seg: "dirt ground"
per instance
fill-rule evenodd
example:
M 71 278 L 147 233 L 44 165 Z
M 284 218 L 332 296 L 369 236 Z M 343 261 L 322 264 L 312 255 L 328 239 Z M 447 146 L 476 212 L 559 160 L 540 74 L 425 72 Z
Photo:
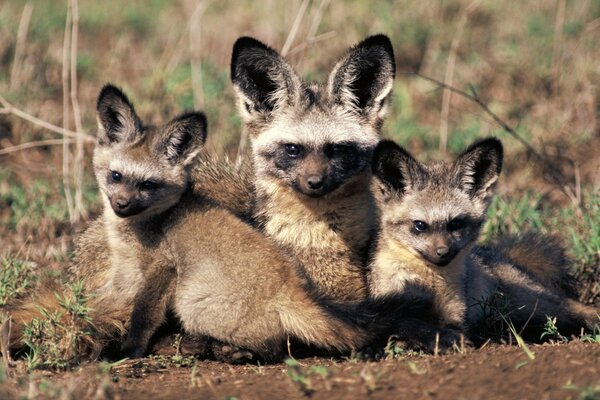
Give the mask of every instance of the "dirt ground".
M 296 367 L 282 364 L 262 366 L 250 365 L 236 366 L 210 361 L 197 360 L 189 365 L 174 363 L 168 358 L 158 357 L 127 361 L 111 367 L 97 363 L 88 364 L 77 371 L 62 373 L 37 373 L 32 377 L 9 377 L 1 385 L 0 398 L 56 398 L 79 399 L 83 398 L 148 399 L 235 399 L 358 399 L 362 398 L 385 399 L 400 398 L 421 399 L 593 399 L 600 395 L 600 345 L 575 341 L 568 344 L 531 346 L 536 359 L 529 359 L 523 350 L 516 346 L 489 345 L 481 349 L 441 356 L 411 356 L 376 362 L 360 362 L 319 358 L 301 359 Z

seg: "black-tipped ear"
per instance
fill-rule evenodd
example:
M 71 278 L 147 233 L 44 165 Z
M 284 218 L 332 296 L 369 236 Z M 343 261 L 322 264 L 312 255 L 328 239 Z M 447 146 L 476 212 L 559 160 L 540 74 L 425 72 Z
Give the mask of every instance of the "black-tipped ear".
M 328 90 L 334 101 L 368 117 L 370 121 L 377 122 L 382 120 L 386 116 L 388 99 L 392 89 L 395 75 L 395 62 L 392 44 L 387 36 L 379 34 L 367 38 L 355 46 L 349 49 L 347 55 L 339 61 L 329 76 Z
M 300 99 L 301 80 L 293 70 L 276 51 L 257 40 L 249 37 L 241 37 L 234 44 L 231 63 L 231 79 L 238 95 L 240 113 L 245 120 L 251 119 L 258 114 L 268 114 L 288 104 L 293 105 Z
M 97 104 L 97 117 L 99 128 L 98 135 L 99 143 L 104 144 L 110 144 L 128 141 L 133 141 L 142 131 L 142 123 L 135 111 L 133 106 L 127 97 L 120 89 L 113 85 L 107 84 L 102 89 L 98 97 Z
M 380 142 L 374 150 L 373 161 L 373 172 L 382 184 L 382 190 L 385 197 L 393 193 L 403 194 L 411 187 L 415 186 L 421 179 L 425 177 L 426 173 L 420 163 L 414 158 L 404 148 L 389 140 L 385 140 Z
M 166 125 L 164 129 L 164 134 L 165 140 L 161 145 L 159 151 L 164 154 L 171 164 L 181 164 L 185 166 L 189 165 L 194 159 L 200 151 L 205 142 L 207 134 L 207 121 L 205 115 L 201 112 L 189 112 L 181 115 L 175 118 Z
M 456 185 L 473 197 L 478 197 L 486 200 L 490 199 L 493 194 L 498 178 L 502 168 L 503 156 L 503 147 L 500 141 L 495 138 L 487 138 L 474 143 L 455 160 L 453 166 L 453 177 Z

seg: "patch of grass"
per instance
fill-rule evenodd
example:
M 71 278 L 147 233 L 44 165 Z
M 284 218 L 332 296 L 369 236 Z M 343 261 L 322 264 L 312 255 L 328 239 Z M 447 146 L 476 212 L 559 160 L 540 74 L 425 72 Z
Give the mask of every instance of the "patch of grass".
M 36 279 L 34 272 L 34 264 L 28 261 L 6 256 L 0 256 L 0 307 L 6 305 L 9 301 L 17 299 L 29 291 L 35 285 Z
M 62 294 L 56 293 L 59 309 L 51 310 L 40 308 L 41 317 L 35 318 L 23 327 L 23 342 L 27 349 L 27 365 L 28 369 L 44 368 L 56 370 L 63 370 L 78 364 L 80 360 L 80 345 L 91 338 L 91 332 L 85 327 L 91 327 L 90 309 L 86 305 L 88 297 L 84 292 L 83 282 L 77 282 L 66 285 L 66 289 Z
M 582 341 L 585 342 L 600 344 L 600 315 L 598 318 L 598 322 L 596 323 L 594 327 L 593 332 L 583 335 L 581 338 Z
M 488 219 L 482 230 L 481 236 L 483 241 L 487 242 L 504 234 L 514 234 L 528 230 L 544 231 L 543 217 L 540 208 L 540 196 L 526 192 L 523 196 L 516 198 L 504 198 L 497 196 L 493 199 L 488 211 Z
M 570 382 L 563 386 L 564 389 L 579 392 L 578 400 L 595 400 L 600 399 L 600 383 L 593 385 L 583 386 L 579 386 Z
M 42 221 L 47 219 L 51 221 L 61 221 L 67 219 L 67 212 L 66 203 L 62 201 L 56 201 L 56 189 L 48 182 L 39 178 L 29 185 L 20 185 L 15 182 L 11 182 L 6 188 L 0 188 L 0 206 L 7 206 L 10 210 L 6 223 L 12 230 L 22 225 L 39 226 Z M 10 181 L 10 174 L 0 174 Z
M 298 361 L 292 358 L 287 358 L 285 362 L 288 368 L 287 374 L 290 378 L 299 388 L 304 394 L 309 395 L 314 392 L 314 386 L 311 377 L 315 375 L 325 378 L 329 377 L 329 372 L 326 366 L 313 365 L 307 368 L 302 366 Z
M 542 333 L 539 339 L 543 339 L 545 338 L 551 341 L 561 343 L 566 343 L 568 340 L 568 338 L 560 334 L 556 325 L 557 318 L 553 317 L 547 316 L 547 320 Z

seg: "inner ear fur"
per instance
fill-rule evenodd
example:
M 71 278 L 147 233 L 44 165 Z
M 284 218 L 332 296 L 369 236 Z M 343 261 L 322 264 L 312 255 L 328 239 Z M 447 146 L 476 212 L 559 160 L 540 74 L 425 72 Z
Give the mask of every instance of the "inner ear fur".
M 201 112 L 188 112 L 178 116 L 165 125 L 163 135 L 164 139 L 161 144 L 159 149 L 166 157 L 169 162 L 173 164 L 181 163 L 188 166 L 194 160 L 202 148 L 206 140 L 207 132 L 207 121 L 205 115 Z
M 393 193 L 402 194 L 417 183 L 426 173 L 420 163 L 406 150 L 392 141 L 388 140 L 383 140 L 377 146 L 374 151 L 372 168 L 374 175 L 378 178 L 382 185 L 382 191 L 385 197 Z
M 263 43 L 251 37 L 241 37 L 234 44 L 231 63 L 231 79 L 237 93 L 240 112 L 245 119 L 251 118 L 258 114 L 268 114 L 287 105 L 295 105 L 299 101 L 302 85 L 301 80 L 295 72 L 283 59 L 277 52 Z
M 328 86 L 329 95 L 333 98 L 335 102 L 365 116 L 371 120 L 383 119 L 387 112 L 388 99 L 392 89 L 395 75 L 395 62 L 392 44 L 387 36 L 379 34 L 367 38 L 348 50 L 347 54 L 336 64 L 329 77 Z
M 128 97 L 118 88 L 112 84 L 108 84 L 103 87 L 98 96 L 96 110 L 97 110 L 98 130 L 98 139 L 100 144 L 110 144 L 134 141 L 143 131 L 143 125 Z
M 503 158 L 503 147 L 500 141 L 496 138 L 490 137 L 475 142 L 466 150 L 458 156 L 453 165 L 453 174 L 457 185 L 468 193 L 472 197 L 490 198 L 493 193 L 500 173 L 502 168 Z

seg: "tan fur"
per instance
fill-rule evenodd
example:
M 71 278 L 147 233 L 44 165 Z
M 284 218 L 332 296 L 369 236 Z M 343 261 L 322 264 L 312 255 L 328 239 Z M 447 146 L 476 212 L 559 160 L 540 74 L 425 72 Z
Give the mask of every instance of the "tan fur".
M 257 182 L 259 192 L 266 197 L 259 196 L 256 213 L 258 221 L 262 222 L 265 232 L 298 260 L 303 271 L 312 283 L 325 293 L 335 299 L 351 300 L 362 299 L 367 296 L 364 271 L 364 256 L 376 218 L 376 211 L 371 193 L 363 188 L 368 187 L 368 179 L 366 175 L 361 182 L 355 183 L 355 187 L 343 188 L 329 198 L 325 199 L 302 198 L 291 188 L 279 185 L 277 181 L 266 179 Z
M 217 157 L 207 152 L 203 152 L 197 165 L 193 168 L 191 178 L 193 184 L 192 189 L 195 193 L 201 194 L 210 200 L 234 213 L 234 214 L 243 218 L 251 218 L 254 210 L 255 195 L 254 184 L 254 171 L 250 162 L 246 161 L 239 165 L 227 158 Z
M 389 39 L 381 35 L 375 35 L 349 49 L 331 71 L 326 85 L 308 84 L 272 49 L 252 38 L 239 38 L 234 47 L 232 61 L 232 79 L 238 100 L 238 108 L 244 122 L 244 129 L 251 141 L 255 176 L 256 202 L 254 217 L 267 235 L 299 261 L 301 271 L 312 289 L 329 298 L 339 300 L 358 300 L 366 298 L 368 293 L 365 274 L 366 253 L 371 235 L 376 228 L 376 209 L 370 188 L 371 176 L 369 165 L 372 150 L 379 140 L 380 129 L 386 114 L 395 71 L 393 52 Z M 295 146 L 299 154 L 285 154 L 289 146 Z M 348 148 L 336 155 L 335 146 Z M 315 188 L 312 182 L 319 181 Z
M 496 139 L 486 139 L 471 146 L 451 164 L 424 165 L 419 163 L 403 149 L 390 142 L 382 142 L 376 152 L 374 165 L 382 184 L 380 207 L 382 224 L 372 262 L 369 280 L 373 296 L 379 296 L 405 292 L 408 283 L 421 285 L 434 296 L 434 310 L 440 327 L 459 328 L 478 338 L 491 315 L 504 324 L 509 322 L 529 340 L 539 340 L 548 316 L 556 316 L 559 331 L 566 335 L 579 333 L 581 328 L 591 330 L 597 322 L 597 310 L 565 297 L 565 292 L 557 281 L 567 276 L 564 253 L 555 242 L 538 235 L 528 235 L 501 241 L 502 246 L 494 248 L 474 246 L 497 180 L 502 160 L 502 146 Z M 436 250 L 452 256 L 448 259 L 436 257 Z M 551 254 L 563 256 L 552 261 Z
M 295 272 L 294 264 L 263 236 L 225 210 L 204 205 L 196 202 L 184 206 L 174 220 L 175 225 L 168 229 L 173 254 L 177 255 L 176 263 L 178 267 L 175 309 L 186 331 L 191 333 L 206 335 L 260 352 L 277 353 L 289 335 L 323 347 L 346 350 L 364 345 L 370 334 L 330 313 L 312 299 L 303 288 L 303 281 Z
M 446 267 L 444 275 L 436 274 L 426 262 L 408 248 L 390 238 L 382 237 L 380 246 L 373 259 L 370 278 L 372 296 L 381 296 L 393 293 L 403 292 L 406 286 L 413 284 L 418 284 L 430 289 L 434 299 L 435 313 L 441 316 L 441 327 L 463 328 L 467 313 L 467 308 L 465 296 L 462 286 L 467 273 L 464 259 L 468 251 L 458 255 L 454 261 Z

